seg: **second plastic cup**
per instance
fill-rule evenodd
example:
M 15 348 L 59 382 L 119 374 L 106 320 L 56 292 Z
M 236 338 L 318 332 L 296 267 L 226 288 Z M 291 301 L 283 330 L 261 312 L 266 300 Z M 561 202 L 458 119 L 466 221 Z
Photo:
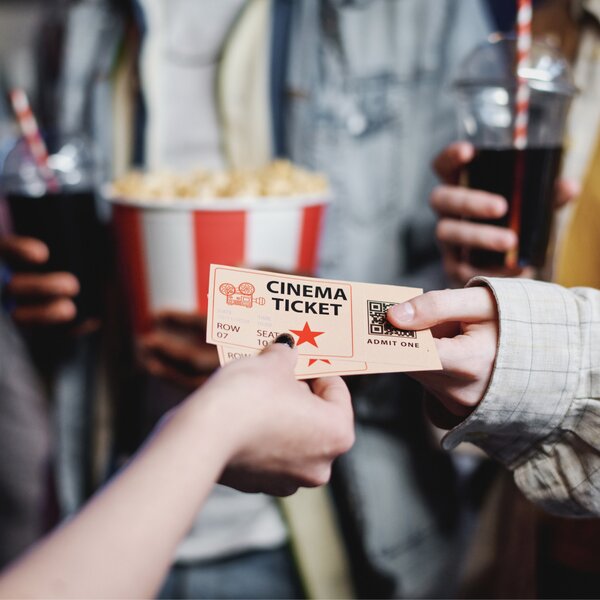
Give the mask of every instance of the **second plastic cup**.
M 500 219 L 484 221 L 490 224 L 513 228 L 519 236 L 518 252 L 515 260 L 504 254 L 480 250 L 471 250 L 466 258 L 476 267 L 517 266 L 543 267 L 551 228 L 556 181 L 561 161 L 566 118 L 575 89 L 570 68 L 565 58 L 555 49 L 540 43 L 533 43 L 530 66 L 518 74 L 526 81 L 530 91 L 527 144 L 525 149 L 517 150 L 514 143 L 517 83 L 516 68 L 516 43 L 514 39 L 493 35 L 488 41 L 474 50 L 461 65 L 458 78 L 454 82 L 459 120 L 464 138 L 475 146 L 476 156 L 463 172 L 463 183 L 469 187 L 501 195 L 507 199 L 509 206 L 508 213 Z

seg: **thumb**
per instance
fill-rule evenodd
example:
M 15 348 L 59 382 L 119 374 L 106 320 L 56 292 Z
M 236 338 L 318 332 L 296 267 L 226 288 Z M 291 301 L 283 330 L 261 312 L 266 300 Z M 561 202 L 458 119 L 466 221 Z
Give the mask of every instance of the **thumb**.
M 298 352 L 295 346 L 295 342 L 293 338 L 290 334 L 284 333 L 277 336 L 273 343 L 268 346 L 261 352 L 260 357 L 280 363 L 275 368 L 284 370 L 293 373 L 296 366 Z
M 393 326 L 401 329 L 416 330 L 426 329 L 448 322 L 461 322 L 474 323 L 486 321 L 496 318 L 496 305 L 491 291 L 486 287 L 471 287 L 473 288 L 429 292 L 404 303 L 390 307 L 387 313 L 387 319 Z
M 5 261 L 10 263 L 19 262 L 38 264 L 42 264 L 48 261 L 49 255 L 48 246 L 38 239 L 13 235 L 10 235 L 0 239 L 0 255 Z
M 433 169 L 440 179 L 446 183 L 456 185 L 459 179 L 459 174 L 464 166 L 473 160 L 475 152 L 474 148 L 469 142 L 455 142 L 444 149 L 436 158 L 433 162 Z
M 562 179 L 557 182 L 555 187 L 556 191 L 555 203 L 555 207 L 561 207 L 572 201 L 581 194 L 581 185 L 575 181 L 566 179 Z

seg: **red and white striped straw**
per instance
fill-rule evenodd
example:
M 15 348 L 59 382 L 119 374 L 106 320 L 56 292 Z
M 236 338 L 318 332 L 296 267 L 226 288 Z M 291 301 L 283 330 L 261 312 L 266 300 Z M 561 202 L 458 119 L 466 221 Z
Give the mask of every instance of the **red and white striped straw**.
M 530 90 L 526 79 L 522 74 L 530 65 L 531 57 L 532 35 L 532 4 L 531 0 L 518 0 L 517 25 L 517 83 L 516 108 L 514 134 L 514 146 L 518 149 L 523 149 L 527 146 Z
M 41 135 L 37 121 L 31 109 L 27 95 L 23 89 L 17 88 L 11 91 L 10 96 L 11 102 L 19 125 L 24 138 L 36 163 L 46 182 L 48 189 L 56 193 L 60 188 L 60 184 L 56 176 L 50 168 L 48 164 L 49 154 L 45 143 Z
M 532 34 L 532 0 L 517 0 L 518 4 L 517 21 L 517 60 L 516 69 L 517 85 L 514 136 L 514 146 L 517 151 L 526 149 L 528 140 L 528 124 L 530 97 L 530 90 L 527 80 L 524 75 L 524 71 L 530 66 L 531 58 Z M 509 222 L 509 227 L 520 238 L 523 197 L 523 184 L 525 176 L 525 158 L 522 153 L 518 153 L 515 163 L 514 185 Z M 510 268 L 516 268 L 519 260 L 519 246 L 506 254 L 505 265 Z

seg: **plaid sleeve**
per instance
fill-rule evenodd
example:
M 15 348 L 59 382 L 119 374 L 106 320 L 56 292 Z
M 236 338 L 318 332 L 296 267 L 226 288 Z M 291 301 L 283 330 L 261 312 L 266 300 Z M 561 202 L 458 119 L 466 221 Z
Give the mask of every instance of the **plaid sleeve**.
M 487 285 L 493 292 L 498 303 L 500 332 L 495 368 L 489 387 L 480 405 L 465 421 L 448 433 L 443 443 L 449 450 L 464 441 L 472 442 L 514 471 L 516 483 L 530 499 L 550 511 L 577 516 L 600 515 L 600 291 L 582 288 L 566 289 L 556 285 L 526 280 L 476 278 L 469 285 Z

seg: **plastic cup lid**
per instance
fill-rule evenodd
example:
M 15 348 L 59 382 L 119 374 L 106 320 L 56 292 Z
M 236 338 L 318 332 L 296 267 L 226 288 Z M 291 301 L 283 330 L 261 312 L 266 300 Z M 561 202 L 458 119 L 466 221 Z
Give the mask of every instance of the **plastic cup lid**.
M 462 62 L 453 83 L 455 89 L 498 87 L 513 90 L 517 88 L 516 65 L 516 38 L 494 34 L 476 48 Z M 533 90 L 567 96 L 572 96 L 577 92 L 571 68 L 567 60 L 558 49 L 542 41 L 533 40 L 530 66 L 520 70 L 519 75 L 528 82 L 529 87 Z

